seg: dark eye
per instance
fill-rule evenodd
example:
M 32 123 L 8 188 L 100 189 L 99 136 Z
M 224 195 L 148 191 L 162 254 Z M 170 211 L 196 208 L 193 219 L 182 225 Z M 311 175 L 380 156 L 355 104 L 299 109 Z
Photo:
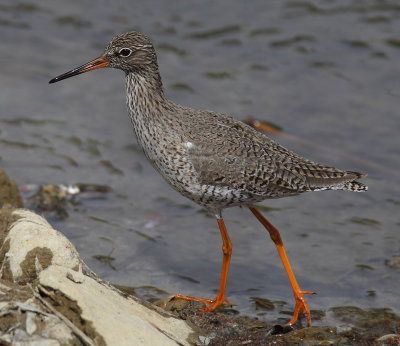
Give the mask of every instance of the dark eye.
M 131 49 L 127 48 L 122 48 L 119 52 L 120 55 L 124 57 L 127 57 L 131 55 L 132 51 Z

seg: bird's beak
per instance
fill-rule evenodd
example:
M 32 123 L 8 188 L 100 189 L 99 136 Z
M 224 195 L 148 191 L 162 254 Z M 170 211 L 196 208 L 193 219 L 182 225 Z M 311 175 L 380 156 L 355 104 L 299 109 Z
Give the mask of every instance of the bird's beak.
M 56 77 L 50 80 L 49 83 L 51 84 L 76 75 L 87 72 L 92 70 L 106 67 L 108 64 L 110 62 L 101 56 L 83 65 L 63 74 Z

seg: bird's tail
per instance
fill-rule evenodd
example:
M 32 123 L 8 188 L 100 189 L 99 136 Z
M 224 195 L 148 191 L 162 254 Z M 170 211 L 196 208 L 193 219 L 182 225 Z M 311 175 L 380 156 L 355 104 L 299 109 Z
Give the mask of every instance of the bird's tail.
M 347 190 L 357 192 L 361 192 L 366 191 L 368 190 L 368 186 L 364 184 L 357 181 L 356 180 L 357 179 L 360 179 L 366 177 L 366 174 L 355 172 L 349 172 L 347 173 L 352 173 L 356 175 L 356 179 L 355 180 L 345 183 L 344 186 L 344 190 Z
M 350 171 L 339 171 L 332 168 L 333 172 L 329 175 L 323 178 L 307 177 L 308 187 L 308 191 L 335 190 L 345 190 L 357 192 L 362 192 L 368 190 L 368 186 L 356 180 L 366 177 L 366 174 Z M 325 167 L 325 173 L 329 173 L 329 172 Z M 338 178 L 338 172 L 340 175 Z

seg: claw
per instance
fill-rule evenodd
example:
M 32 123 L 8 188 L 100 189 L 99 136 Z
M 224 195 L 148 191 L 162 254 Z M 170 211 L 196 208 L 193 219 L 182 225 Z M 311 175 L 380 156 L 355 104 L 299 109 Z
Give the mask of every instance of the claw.
M 214 311 L 214 310 L 225 302 L 231 307 L 233 305 L 224 297 L 220 297 L 218 296 L 214 299 L 210 299 L 200 298 L 188 296 L 179 295 L 175 295 L 174 299 L 178 299 L 191 300 L 198 301 L 203 303 L 207 306 L 205 308 L 199 311 L 199 313 L 209 312 Z
M 231 307 L 232 305 L 226 298 L 218 299 L 218 297 L 216 297 L 216 299 L 205 299 L 201 302 L 205 303 L 206 307 L 203 309 L 199 311 L 199 313 L 208 312 L 214 311 L 214 310 L 225 302 Z
M 292 319 L 287 323 L 287 325 L 291 325 L 295 323 L 300 315 L 300 317 L 301 317 L 305 309 L 307 316 L 308 327 L 309 326 L 311 326 L 311 314 L 307 304 L 304 297 L 305 294 L 315 294 L 315 292 L 307 291 L 303 291 L 299 290 L 301 291 L 294 292 L 296 303 L 295 308 Z

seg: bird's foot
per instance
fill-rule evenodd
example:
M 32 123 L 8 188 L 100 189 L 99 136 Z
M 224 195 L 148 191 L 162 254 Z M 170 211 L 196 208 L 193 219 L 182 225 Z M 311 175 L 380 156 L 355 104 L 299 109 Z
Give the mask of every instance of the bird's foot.
M 299 291 L 294 291 L 294 294 L 296 302 L 295 308 L 292 319 L 287 323 L 287 325 L 291 325 L 295 323 L 297 321 L 298 317 L 302 315 L 305 310 L 307 317 L 308 326 L 311 326 L 311 317 L 310 310 L 308 306 L 304 297 L 305 294 L 316 294 L 314 293 L 315 292 L 298 290 Z
M 191 300 L 198 301 L 203 303 L 207 306 L 205 308 L 199 311 L 199 313 L 208 312 L 214 311 L 215 309 L 225 302 L 230 306 L 232 306 L 232 304 L 226 299 L 224 295 L 219 295 L 214 299 L 210 299 L 200 298 L 188 296 L 179 295 L 175 295 L 174 299 L 178 299 Z

